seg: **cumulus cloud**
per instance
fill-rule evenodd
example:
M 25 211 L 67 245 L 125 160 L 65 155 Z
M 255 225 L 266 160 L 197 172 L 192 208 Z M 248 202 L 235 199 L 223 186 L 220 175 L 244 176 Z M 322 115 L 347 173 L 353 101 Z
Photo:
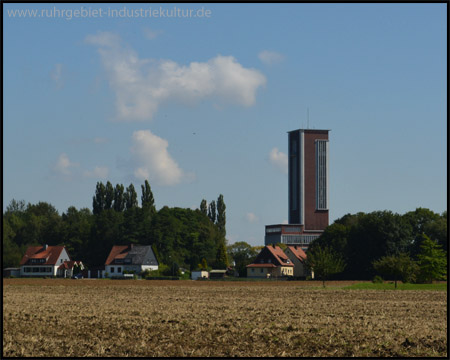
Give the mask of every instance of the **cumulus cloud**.
M 134 174 L 135 177 L 142 180 L 146 179 L 159 185 L 174 185 L 179 183 L 183 180 L 191 176 L 185 173 L 178 165 L 176 161 L 171 157 L 168 151 L 168 141 L 155 135 L 148 130 L 140 130 L 134 132 L 132 138 L 132 146 L 131 151 L 135 165 Z
M 261 51 L 258 55 L 258 59 L 259 57 L 260 61 L 267 65 L 270 65 L 278 63 L 284 60 L 284 55 L 281 54 L 273 51 L 263 50 L 265 51 Z
M 77 163 L 71 162 L 67 154 L 65 153 L 61 153 L 58 158 L 53 168 L 54 172 L 58 174 L 66 176 L 70 176 L 72 173 L 72 169 L 77 167 L 80 165 Z
M 136 120 L 142 121 L 151 119 L 155 114 L 162 103 L 177 102 L 192 104 L 204 99 L 209 98 L 225 103 L 237 104 L 244 106 L 251 106 L 256 102 L 256 91 L 266 83 L 266 77 L 257 70 L 243 67 L 233 56 L 225 56 L 219 55 L 205 62 L 192 62 L 188 65 L 181 65 L 171 60 L 140 59 L 136 52 L 122 45 L 121 40 L 118 36 L 107 32 L 103 32 L 85 37 L 86 42 L 97 47 L 111 87 L 115 91 L 117 115 L 119 120 L 130 121 Z
M 248 213 L 247 213 L 245 217 L 248 222 L 251 223 L 256 223 L 260 220 L 258 218 L 254 213 L 250 212 Z
M 109 171 L 108 167 L 98 166 L 97 166 L 91 171 L 86 170 L 83 174 L 85 176 L 83 177 L 94 178 L 98 178 L 105 179 L 108 177 Z
M 271 151 L 269 155 L 269 160 L 271 164 L 275 166 L 284 173 L 287 174 L 288 172 L 288 155 L 280 151 L 276 147 L 271 150 Z

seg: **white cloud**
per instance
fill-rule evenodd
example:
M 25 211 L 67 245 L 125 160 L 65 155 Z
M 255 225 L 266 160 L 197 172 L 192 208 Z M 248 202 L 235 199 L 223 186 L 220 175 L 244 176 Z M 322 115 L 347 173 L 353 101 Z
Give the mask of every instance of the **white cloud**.
M 254 213 L 250 212 L 248 213 L 247 213 L 245 217 L 246 217 L 246 220 L 250 223 L 256 223 L 260 220 L 258 218 Z
M 84 171 L 83 175 L 85 176 L 83 177 L 94 178 L 98 178 L 105 179 L 108 177 L 109 171 L 108 167 L 98 166 L 97 166 L 91 171 Z
M 284 60 L 284 55 L 281 54 L 273 51 L 263 50 L 265 51 L 261 51 L 258 55 L 258 59 L 259 57 L 260 61 L 267 65 L 271 65 L 277 63 L 278 63 Z
M 97 46 L 112 89 L 114 90 L 116 97 L 116 106 L 118 119 L 126 121 L 138 120 L 142 121 L 151 119 L 155 114 L 162 103 L 173 102 L 195 103 L 206 98 L 216 99 L 220 102 L 236 104 L 244 106 L 252 106 L 255 102 L 257 89 L 266 83 L 266 77 L 257 70 L 243 67 L 233 56 L 225 56 L 219 55 L 205 62 L 192 62 L 188 65 L 181 65 L 171 60 L 140 59 L 134 50 L 122 47 L 119 36 L 106 32 L 86 36 L 86 42 Z
M 93 140 L 94 143 L 97 144 L 103 144 L 108 142 L 108 139 L 106 138 L 99 137 L 95 137 Z
M 284 173 L 287 174 L 288 172 L 288 155 L 280 151 L 276 147 L 271 150 L 271 151 L 269 155 L 269 160 L 270 162 Z
M 59 63 L 56 63 L 54 67 L 50 73 L 50 76 L 55 85 L 58 89 L 62 88 L 63 84 L 62 73 L 63 69 L 63 65 Z
M 148 130 L 140 130 L 134 132 L 132 138 L 133 145 L 131 150 L 136 167 L 134 171 L 134 176 L 141 180 L 148 179 L 151 183 L 155 183 L 159 185 L 166 185 L 168 186 L 177 184 L 186 179 L 189 178 L 189 174 L 184 173 L 173 158 L 169 155 L 168 149 L 168 141 L 155 135 Z
M 74 163 L 70 161 L 69 157 L 65 153 L 61 153 L 59 156 L 57 161 L 53 168 L 54 172 L 58 174 L 66 176 L 70 176 L 72 174 L 71 169 L 78 167 L 79 165 L 78 163 Z
M 153 30 L 147 27 L 143 29 L 143 31 L 144 35 L 147 39 L 152 40 L 159 36 L 164 31 L 160 30 Z

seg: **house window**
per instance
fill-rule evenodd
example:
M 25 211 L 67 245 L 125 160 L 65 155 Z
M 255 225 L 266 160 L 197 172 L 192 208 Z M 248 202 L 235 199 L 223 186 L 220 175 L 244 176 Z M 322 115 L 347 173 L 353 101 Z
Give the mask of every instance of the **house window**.
M 24 272 L 29 273 L 33 271 L 31 269 L 33 268 L 27 267 L 25 267 L 24 270 Z
M 60 263 L 63 263 L 63 259 L 62 260 L 61 258 Z
M 251 271 L 253 274 L 255 269 L 253 268 L 252 268 Z
M 111 273 L 114 273 L 115 269 L 114 267 L 111 267 Z
M 38 267 L 36 267 L 34 268 L 33 269 L 34 274 L 36 272 L 40 272 L 40 269 Z
M 117 272 L 120 273 L 121 273 L 122 269 L 121 271 L 121 267 L 118 267 Z
M 260 272 L 263 273 L 264 271 L 263 267 L 262 269 L 261 267 Z

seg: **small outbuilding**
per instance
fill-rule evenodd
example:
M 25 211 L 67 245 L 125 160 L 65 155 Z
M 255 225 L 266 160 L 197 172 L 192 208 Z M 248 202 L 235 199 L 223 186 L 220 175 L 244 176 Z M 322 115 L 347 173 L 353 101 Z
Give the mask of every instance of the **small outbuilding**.
M 209 274 L 208 271 L 202 270 L 200 271 L 192 271 L 191 275 L 191 279 L 193 280 L 202 279 L 207 279 L 209 278 Z
M 223 279 L 225 277 L 227 270 L 211 270 L 209 273 L 210 279 Z
M 3 269 L 3 277 L 19 277 L 20 275 L 20 268 L 16 268 L 10 267 L 11 268 L 7 268 Z

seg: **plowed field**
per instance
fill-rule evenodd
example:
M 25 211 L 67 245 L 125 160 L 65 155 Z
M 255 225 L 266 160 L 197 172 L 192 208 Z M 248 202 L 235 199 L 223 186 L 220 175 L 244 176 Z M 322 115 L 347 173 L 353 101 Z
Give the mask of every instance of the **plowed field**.
M 276 356 L 306 357 L 317 356 L 347 357 L 352 356 L 447 356 L 447 291 L 377 291 L 371 290 L 313 289 L 304 282 L 231 282 L 67 280 L 8 279 L 3 281 L 3 356 L 82 357 L 87 356 L 134 357 L 215 356 Z

